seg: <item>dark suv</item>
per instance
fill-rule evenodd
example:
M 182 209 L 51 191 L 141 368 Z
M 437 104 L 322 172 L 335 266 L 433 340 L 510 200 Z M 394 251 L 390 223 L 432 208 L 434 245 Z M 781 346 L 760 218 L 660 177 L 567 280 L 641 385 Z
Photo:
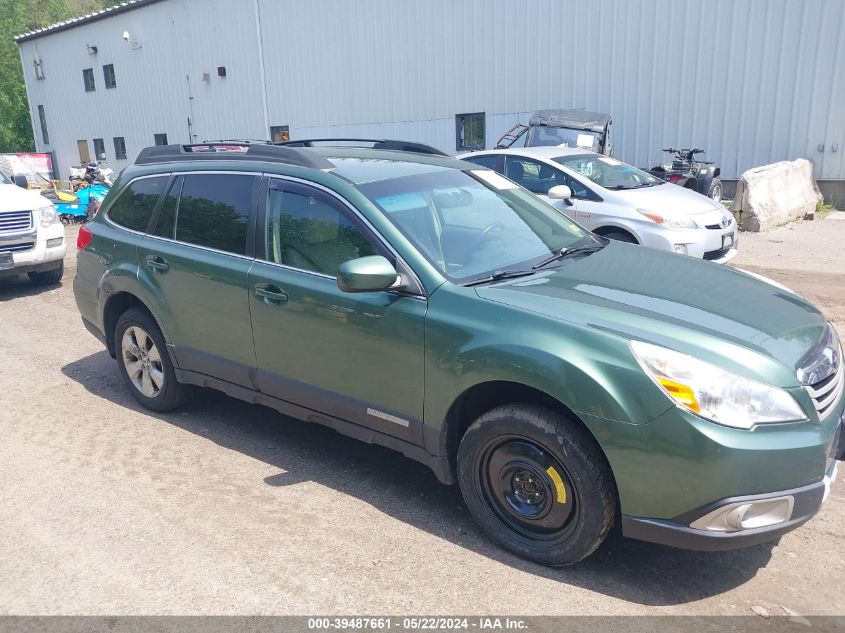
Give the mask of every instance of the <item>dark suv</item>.
M 553 566 L 578 561 L 596 550 L 617 518 L 625 535 L 683 547 L 713 550 L 758 543 L 793 529 L 817 512 L 836 472 L 833 449 L 844 407 L 842 351 L 835 331 L 815 308 L 782 287 L 723 266 L 596 237 L 497 172 L 445 157 L 391 149 L 277 146 L 265 144 L 226 143 L 148 148 L 118 179 L 96 217 L 80 229 L 75 297 L 86 326 L 106 344 L 135 399 L 152 410 L 167 411 L 183 402 L 188 384 L 210 387 L 399 451 L 430 466 L 443 483 L 458 482 L 471 513 L 492 539 L 521 556 Z

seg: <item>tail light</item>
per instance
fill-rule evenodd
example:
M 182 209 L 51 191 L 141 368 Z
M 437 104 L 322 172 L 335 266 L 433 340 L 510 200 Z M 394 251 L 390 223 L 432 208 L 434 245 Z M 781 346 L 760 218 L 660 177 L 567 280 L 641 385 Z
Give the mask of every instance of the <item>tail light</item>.
M 83 224 L 80 228 L 77 238 L 77 250 L 84 250 L 89 246 L 93 239 L 93 234 L 87 226 Z
M 680 181 L 684 179 L 684 177 L 680 175 L 670 175 L 669 178 L 670 182 L 675 183 Z

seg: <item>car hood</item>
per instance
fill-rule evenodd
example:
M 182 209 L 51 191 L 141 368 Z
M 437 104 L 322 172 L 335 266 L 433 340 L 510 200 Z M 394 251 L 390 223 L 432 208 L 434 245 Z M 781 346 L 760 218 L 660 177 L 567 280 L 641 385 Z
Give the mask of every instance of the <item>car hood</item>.
M 782 386 L 796 385 L 795 368 L 822 335 L 826 321 L 818 310 L 793 293 L 734 269 L 689 257 L 617 242 L 610 242 L 604 249 L 589 256 L 564 261 L 561 266 L 524 278 L 475 288 L 480 297 L 578 325 L 597 328 L 615 333 L 625 338 L 652 342 L 717 363 L 735 371 L 776 373 Z
M 663 215 L 676 215 L 680 214 L 691 215 L 706 214 L 709 218 L 709 214 L 717 214 L 718 218 L 729 213 L 724 207 L 711 199 L 694 191 L 672 184 L 666 183 L 657 186 L 626 190 L 612 191 L 614 196 L 637 208 Z
M 49 205 L 50 201 L 35 192 L 24 189 L 13 184 L 0 184 L 0 213 L 10 211 L 15 211 L 32 210 Z

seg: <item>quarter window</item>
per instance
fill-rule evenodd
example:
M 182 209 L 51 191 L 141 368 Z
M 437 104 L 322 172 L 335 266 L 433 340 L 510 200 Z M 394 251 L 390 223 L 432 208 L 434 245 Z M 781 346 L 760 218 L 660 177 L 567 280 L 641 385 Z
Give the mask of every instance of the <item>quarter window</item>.
M 270 189 L 268 204 L 267 259 L 272 262 L 336 277 L 340 265 L 349 260 L 380 253 L 364 233 L 361 227 L 349 215 L 347 210 L 328 194 L 306 186 L 293 183 L 278 183 Z
M 217 174 L 190 174 L 185 176 L 176 216 L 175 240 L 241 255 L 246 254 L 247 229 L 255 178 L 251 175 Z
M 132 182 L 120 195 L 116 201 L 108 210 L 108 217 L 112 222 L 129 229 L 140 232 L 146 231 L 149 222 L 161 194 L 168 181 L 168 176 L 155 176 L 157 177 L 143 178 Z
M 479 150 L 485 148 L 485 113 L 480 113 L 460 114 L 456 115 L 456 146 L 457 150 Z
M 95 86 L 94 73 L 93 68 L 88 68 L 83 70 L 83 76 L 85 91 L 87 92 L 91 92 L 96 90 Z
M 111 89 L 116 87 L 116 78 L 113 64 L 103 65 L 104 83 L 106 89 Z

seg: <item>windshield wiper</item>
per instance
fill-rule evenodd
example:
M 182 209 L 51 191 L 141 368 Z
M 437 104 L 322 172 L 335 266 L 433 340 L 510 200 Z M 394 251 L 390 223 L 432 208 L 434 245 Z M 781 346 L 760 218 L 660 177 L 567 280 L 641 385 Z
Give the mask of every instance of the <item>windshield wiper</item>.
M 565 247 L 533 265 L 534 270 L 544 267 L 556 261 L 562 260 L 577 254 L 583 254 L 595 252 L 604 248 L 605 244 L 594 240 L 591 238 L 587 238 L 580 240 L 569 246 Z
M 464 282 L 462 285 L 467 287 L 480 284 L 532 275 L 536 272 L 533 268 L 530 270 L 510 270 L 496 271 L 489 275 L 488 276 Z

